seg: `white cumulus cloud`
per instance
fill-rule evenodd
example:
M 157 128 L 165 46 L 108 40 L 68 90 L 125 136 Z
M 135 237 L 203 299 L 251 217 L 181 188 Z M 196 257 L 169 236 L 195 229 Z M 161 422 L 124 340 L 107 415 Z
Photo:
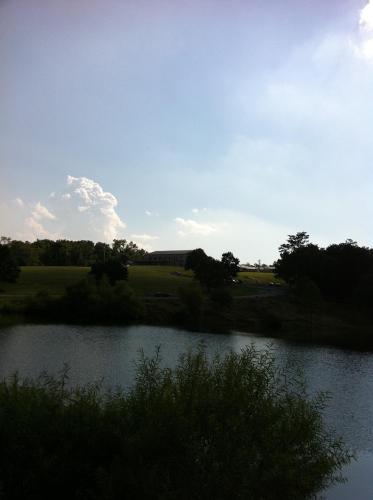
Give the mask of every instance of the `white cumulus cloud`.
M 359 24 L 365 29 L 370 31 L 373 30 L 373 1 L 369 0 L 366 6 L 361 10 Z
M 121 219 L 116 210 L 118 203 L 117 198 L 111 193 L 104 190 L 100 184 L 93 180 L 85 177 L 74 177 L 68 174 L 67 179 L 67 190 L 62 196 L 66 205 L 70 208 L 70 217 L 73 218 L 71 212 L 75 212 L 75 220 L 70 220 L 71 227 L 76 227 L 78 224 L 82 226 L 80 229 L 82 234 L 95 240 L 101 239 L 107 241 L 111 241 L 120 235 L 120 231 L 126 227 L 125 223 Z
M 353 46 L 357 55 L 363 58 L 368 59 L 373 59 L 373 4 L 372 0 L 369 0 L 367 4 L 360 12 L 359 26 L 360 28 L 360 39 L 357 43 L 353 43 Z
M 125 228 L 125 224 L 121 219 L 116 210 L 118 203 L 116 197 L 111 193 L 104 190 L 99 183 L 85 177 L 78 177 L 68 176 L 66 185 L 56 189 L 53 196 L 47 195 L 47 208 L 41 200 L 34 204 L 27 204 L 20 198 L 14 199 L 10 205 L 4 203 L 0 215 L 0 223 L 3 227 L 3 231 L 13 237 L 29 240 L 40 238 L 56 239 L 60 238 L 75 239 L 89 239 L 95 241 L 105 241 L 110 242 L 114 239 L 122 236 L 121 231 Z

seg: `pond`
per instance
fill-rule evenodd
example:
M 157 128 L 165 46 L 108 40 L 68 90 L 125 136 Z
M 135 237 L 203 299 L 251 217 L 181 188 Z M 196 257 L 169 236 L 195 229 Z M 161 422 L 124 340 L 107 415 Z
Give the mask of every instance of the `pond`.
M 296 366 L 302 369 L 310 394 L 322 390 L 331 393 L 324 419 L 344 440 L 348 446 L 356 451 L 357 460 L 344 470 L 349 482 L 333 487 L 323 495 L 329 500 L 344 500 L 355 498 L 362 500 L 373 498 L 373 484 L 370 477 L 373 467 L 373 354 L 339 349 L 330 347 L 299 344 L 236 332 L 229 334 L 216 334 L 186 331 L 170 328 L 143 326 L 119 327 L 103 326 L 37 325 L 19 325 L 0 329 L 0 378 L 6 377 L 17 371 L 21 376 L 35 377 L 45 370 L 54 375 L 62 370 L 66 362 L 69 367 L 69 381 L 73 385 L 101 380 L 105 387 L 119 386 L 128 387 L 132 384 L 135 370 L 135 363 L 141 348 L 146 355 L 152 355 L 159 345 L 164 363 L 170 366 L 176 364 L 179 354 L 202 343 L 209 353 L 222 352 L 232 349 L 236 351 L 253 342 L 260 349 L 271 343 L 279 366 Z

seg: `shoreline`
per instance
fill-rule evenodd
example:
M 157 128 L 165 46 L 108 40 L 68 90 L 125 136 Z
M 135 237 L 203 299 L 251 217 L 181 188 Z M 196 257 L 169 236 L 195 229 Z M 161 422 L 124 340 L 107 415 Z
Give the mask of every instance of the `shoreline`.
M 47 324 L 54 323 L 58 324 L 130 326 L 135 325 L 162 326 L 180 328 L 187 330 L 220 333 L 236 332 L 270 337 L 293 342 L 317 345 L 328 345 L 344 349 L 363 351 L 373 351 L 373 325 L 368 313 L 334 304 L 325 304 L 321 310 L 310 312 L 289 295 L 285 294 L 277 297 L 251 297 L 235 299 L 230 307 L 218 309 L 208 301 L 198 316 L 193 316 L 184 309 L 178 300 L 170 300 L 144 301 L 145 311 L 143 317 L 130 321 L 95 320 L 91 321 L 56 315 L 47 310 L 37 313 L 25 312 L 25 307 L 19 304 L 12 311 L 10 307 L 0 312 L 0 328 L 20 324 Z

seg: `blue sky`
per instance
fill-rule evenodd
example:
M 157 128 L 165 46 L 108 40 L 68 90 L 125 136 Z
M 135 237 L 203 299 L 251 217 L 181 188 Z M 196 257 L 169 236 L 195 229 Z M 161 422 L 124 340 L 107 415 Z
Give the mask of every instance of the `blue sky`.
M 278 248 L 290 232 L 309 231 L 312 240 L 323 244 L 353 238 L 362 244 L 373 246 L 372 230 L 373 146 L 371 131 L 373 120 L 373 4 L 362 0 L 296 1 L 180 1 L 58 0 L 2 0 L 0 8 L 0 233 L 16 238 L 85 238 L 110 241 L 114 237 L 132 238 L 147 249 L 170 249 L 202 247 L 215 257 L 230 249 L 243 261 L 274 261 Z

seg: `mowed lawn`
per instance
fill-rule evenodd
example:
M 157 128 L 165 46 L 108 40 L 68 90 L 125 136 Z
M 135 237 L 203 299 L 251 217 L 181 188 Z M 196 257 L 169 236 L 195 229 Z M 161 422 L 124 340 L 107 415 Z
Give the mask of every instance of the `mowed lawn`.
M 10 298 L 13 296 L 16 298 L 33 295 L 40 291 L 47 291 L 52 295 L 62 295 L 66 287 L 79 281 L 86 277 L 90 269 L 89 267 L 61 266 L 26 266 L 21 268 L 21 273 L 16 283 L 8 283 L 0 282 L 0 297 Z
M 177 289 L 181 286 L 191 283 L 193 278 L 193 273 L 190 271 L 185 271 L 182 267 L 172 266 L 131 266 L 129 269 L 129 284 L 134 288 L 136 292 L 142 295 L 150 295 L 158 292 L 167 293 L 173 295 L 177 295 Z
M 58 266 L 28 266 L 21 268 L 21 272 L 17 283 L 8 283 L 0 282 L 0 300 L 20 299 L 24 297 L 33 295 L 40 291 L 46 291 L 52 295 L 57 296 L 62 295 L 66 287 L 83 279 L 88 275 L 90 267 Z M 167 293 L 175 296 L 179 287 L 192 282 L 193 273 L 177 266 L 130 266 L 129 271 L 129 283 L 139 295 L 152 295 L 158 293 Z M 273 273 L 247 272 L 239 273 L 238 278 L 242 280 L 242 284 L 232 286 L 235 295 L 243 295 L 250 293 L 250 289 L 259 285 L 265 285 L 275 280 Z

